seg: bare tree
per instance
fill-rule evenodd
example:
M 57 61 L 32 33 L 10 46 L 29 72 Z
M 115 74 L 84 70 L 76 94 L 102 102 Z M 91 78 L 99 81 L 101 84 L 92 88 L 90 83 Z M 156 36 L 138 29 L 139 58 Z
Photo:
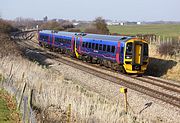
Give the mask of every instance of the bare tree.
M 100 34 L 109 34 L 109 29 L 107 27 L 107 23 L 106 25 L 105 19 L 104 19 L 101 17 L 97 17 L 94 21 L 95 24 L 94 24 L 96 28 Z
M 108 30 L 107 25 L 105 21 L 102 17 L 97 17 L 93 22 L 92 24 L 91 24 L 86 28 L 84 32 L 89 33 L 104 34 L 109 34 L 109 28 Z

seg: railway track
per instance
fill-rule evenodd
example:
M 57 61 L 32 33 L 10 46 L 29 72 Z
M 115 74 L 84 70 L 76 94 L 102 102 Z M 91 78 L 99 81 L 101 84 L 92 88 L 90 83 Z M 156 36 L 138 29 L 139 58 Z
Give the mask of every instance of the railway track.
M 55 58 L 57 62 L 58 61 L 67 65 L 78 69 L 84 71 L 88 73 L 104 79 L 107 80 L 108 80 L 117 84 L 119 84 L 126 87 L 131 89 L 142 93 L 152 97 L 163 101 L 164 102 L 168 103 L 177 107 L 180 108 L 180 98 L 164 93 L 161 92 L 154 89 L 149 88 L 145 86 L 132 82 L 128 81 L 127 80 L 122 78 L 118 78 L 114 76 L 100 71 L 101 70 L 96 70 L 92 68 L 84 66 L 84 65 L 73 63 L 75 62 L 70 62 L 70 61 L 61 57 L 62 58 Z
M 89 63 L 86 62 L 82 64 L 82 60 L 80 63 L 77 59 L 71 60 L 69 59 L 71 58 L 64 57 L 61 53 L 61 55 L 56 53 L 44 50 L 43 52 L 46 52 L 46 55 L 52 59 L 56 60 L 57 61 L 81 70 L 93 75 L 110 81 L 115 83 L 126 87 L 139 92 L 147 95 L 154 98 L 158 99 L 162 101 L 170 104 L 179 108 L 180 108 L 180 98 L 177 96 L 172 95 L 167 93 L 156 90 L 156 88 L 154 88 L 154 89 L 140 84 L 133 82 L 127 80 L 122 77 L 120 78 L 111 74 L 104 72 L 101 70 L 104 69 L 112 72 L 113 71 L 105 68 L 103 68 L 101 67 L 97 69 L 97 65 L 93 65 Z M 160 87 L 168 91 L 178 93 L 176 94 L 180 94 L 180 85 L 178 84 L 170 83 L 166 81 L 160 80 L 155 78 L 149 77 L 143 76 L 145 77 L 137 77 L 124 75 L 120 74 L 125 77 L 130 77 L 136 80 L 138 80 L 144 82 L 145 82 L 154 86 Z M 32 49 L 33 51 L 33 45 L 29 46 L 30 50 Z M 34 41 L 33 43 L 37 45 Z M 90 66 L 92 67 L 87 67 Z M 79 63 L 77 63 L 78 61 Z

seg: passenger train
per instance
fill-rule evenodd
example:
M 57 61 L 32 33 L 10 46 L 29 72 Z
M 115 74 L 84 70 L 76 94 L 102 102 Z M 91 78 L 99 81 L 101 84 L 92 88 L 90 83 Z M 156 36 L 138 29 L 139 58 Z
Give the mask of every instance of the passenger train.
M 93 34 L 83 33 L 69 32 L 65 32 L 61 31 L 57 32 L 49 30 L 41 30 L 43 31 L 39 31 L 38 36 L 39 45 L 61 51 L 62 52 L 86 61 L 91 62 L 98 63 L 105 66 L 121 72 L 126 73 L 143 74 L 147 68 L 149 56 L 148 58 L 148 43 L 144 40 L 129 36 L 119 36 L 107 35 Z

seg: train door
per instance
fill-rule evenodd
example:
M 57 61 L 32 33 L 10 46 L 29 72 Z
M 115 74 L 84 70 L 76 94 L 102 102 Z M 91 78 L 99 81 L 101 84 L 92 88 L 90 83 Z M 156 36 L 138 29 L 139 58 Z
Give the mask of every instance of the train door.
M 71 51 L 74 55 L 75 49 L 74 51 L 75 39 L 76 38 L 72 37 L 71 42 Z
M 142 64 L 142 60 L 143 50 L 142 52 L 143 46 L 141 42 L 134 42 L 134 63 L 137 64 Z
M 74 55 L 78 58 L 79 58 L 79 55 L 77 51 L 79 45 L 78 42 L 78 36 L 74 37 L 72 37 L 71 44 L 71 51 L 73 54 Z
M 119 60 L 120 58 L 120 63 L 123 64 L 124 62 L 124 44 L 125 46 L 124 42 L 121 42 L 120 45 L 120 55 Z

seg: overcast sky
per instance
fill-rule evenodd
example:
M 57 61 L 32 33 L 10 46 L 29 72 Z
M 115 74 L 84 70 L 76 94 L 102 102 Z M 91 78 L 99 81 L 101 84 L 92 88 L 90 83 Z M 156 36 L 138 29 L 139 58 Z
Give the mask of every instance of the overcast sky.
M 17 17 L 32 18 L 37 19 L 41 19 L 45 16 L 48 16 L 48 19 L 58 18 L 61 19 L 67 19 L 88 20 L 92 20 L 99 16 L 100 16 L 106 19 L 118 20 L 127 21 L 157 21 L 161 20 L 170 21 L 180 21 L 180 0 L 0 0 L 0 16 L 5 19 L 14 19 Z

